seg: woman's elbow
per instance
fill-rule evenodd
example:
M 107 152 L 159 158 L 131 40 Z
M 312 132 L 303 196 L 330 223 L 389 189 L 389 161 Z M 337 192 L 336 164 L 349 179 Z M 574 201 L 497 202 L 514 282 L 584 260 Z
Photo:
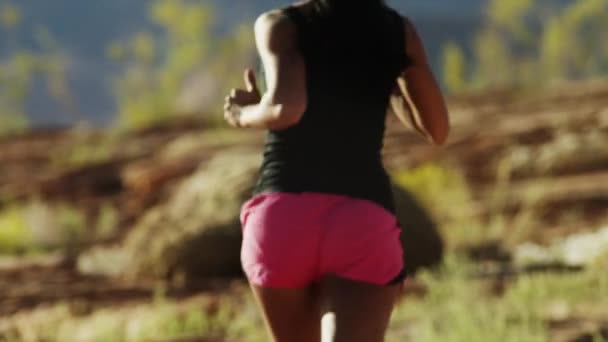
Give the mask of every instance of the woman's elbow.
M 430 139 L 433 144 L 438 145 L 443 145 L 447 142 L 450 131 L 450 121 L 448 111 L 444 106 L 437 108 L 433 108 L 433 110 L 427 112 L 428 114 L 423 121 L 425 127 Z
M 446 124 L 433 130 L 430 132 L 431 140 L 432 143 L 439 146 L 445 145 L 448 139 L 450 130 L 449 124 L 446 123 Z
M 297 125 L 301 120 L 306 110 L 306 105 L 302 103 L 295 103 L 293 104 L 286 104 L 280 105 L 276 113 L 274 120 L 277 124 L 283 128 L 286 128 Z

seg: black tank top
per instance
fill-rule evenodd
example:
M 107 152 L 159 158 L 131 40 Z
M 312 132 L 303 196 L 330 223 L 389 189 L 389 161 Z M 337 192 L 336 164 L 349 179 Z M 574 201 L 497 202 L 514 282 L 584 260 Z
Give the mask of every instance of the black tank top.
M 381 159 L 386 117 L 390 95 L 402 70 L 409 64 L 405 54 L 404 24 L 401 16 L 393 10 L 383 5 L 359 13 L 355 11 L 338 14 L 326 14 L 318 10 L 308 14 L 293 6 L 283 10 L 297 27 L 300 51 L 305 61 L 307 81 L 307 110 L 298 124 L 284 130 L 271 130 L 267 134 L 260 175 L 254 193 L 270 192 L 315 192 L 337 194 L 372 201 L 392 212 L 395 210 L 389 176 L 385 170 Z

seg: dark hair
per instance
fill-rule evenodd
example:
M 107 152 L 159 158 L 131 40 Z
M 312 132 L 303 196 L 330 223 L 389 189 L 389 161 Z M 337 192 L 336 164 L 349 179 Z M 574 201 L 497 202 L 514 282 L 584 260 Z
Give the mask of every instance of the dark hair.
M 316 3 L 316 7 L 319 12 L 329 14 L 333 14 L 363 12 L 367 11 L 374 8 L 378 8 L 384 5 L 384 0 L 312 0 Z
M 384 1 L 382 0 L 316 0 L 320 3 L 324 4 L 328 6 L 359 6 L 364 5 L 362 6 L 371 5 L 379 5 L 384 3 Z
M 396 38 L 397 34 L 403 32 L 403 25 L 401 17 L 382 0 L 311 0 L 315 10 L 308 14 L 307 42 L 313 41 L 316 50 L 321 51 L 321 55 L 326 55 L 322 59 L 328 60 L 334 58 L 345 58 L 345 50 L 350 52 L 349 60 L 354 61 L 361 57 L 369 56 L 369 54 L 360 54 L 353 52 L 361 49 L 373 50 L 378 60 L 388 63 L 396 58 L 402 59 L 403 52 L 399 47 L 404 42 L 404 37 Z M 362 65 L 369 62 L 361 61 Z M 394 43 L 398 40 L 401 44 Z

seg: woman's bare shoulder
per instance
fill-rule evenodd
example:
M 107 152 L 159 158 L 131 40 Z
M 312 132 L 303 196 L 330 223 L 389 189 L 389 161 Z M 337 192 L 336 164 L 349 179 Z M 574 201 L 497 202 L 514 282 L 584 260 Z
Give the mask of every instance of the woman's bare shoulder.
M 286 15 L 284 10 L 280 9 L 276 9 L 261 14 L 255 21 L 255 30 L 256 40 L 264 42 L 272 49 L 286 47 L 294 40 L 296 33 L 296 27 L 292 20 Z
M 256 29 L 258 28 L 266 32 L 279 30 L 286 31 L 295 31 L 295 24 L 289 16 L 285 12 L 285 8 L 280 8 L 278 9 L 274 9 L 261 14 L 256 21 Z M 290 6 L 305 14 L 309 14 L 314 8 L 311 1 L 301 1 Z

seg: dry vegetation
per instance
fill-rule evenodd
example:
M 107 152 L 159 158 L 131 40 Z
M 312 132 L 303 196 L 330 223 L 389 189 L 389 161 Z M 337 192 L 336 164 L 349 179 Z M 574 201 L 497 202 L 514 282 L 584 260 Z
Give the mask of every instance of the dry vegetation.
M 390 341 L 600 341 L 608 336 L 608 258 L 608 253 L 575 265 L 559 258 L 518 263 L 517 253 L 525 242 L 541 248 L 564 241 L 569 235 L 597 230 L 608 223 L 608 151 L 608 86 L 606 82 L 564 85 L 541 93 L 498 92 L 458 97 L 450 100 L 454 128 L 450 144 L 444 149 L 431 147 L 390 118 L 384 158 L 396 182 L 407 186 L 429 210 L 439 224 L 448 248 L 445 264 L 438 269 L 422 271 L 407 282 L 405 296 L 394 317 L 389 336 Z M 0 340 L 15 341 L 79 340 L 86 341 L 128 340 L 139 341 L 251 341 L 264 340 L 260 321 L 242 279 L 206 279 L 181 287 L 163 279 L 150 279 L 133 284 L 121 278 L 82 275 L 76 266 L 79 255 L 99 246 L 111 246 L 123 240 L 149 210 L 166 202 L 184 180 L 213 156 L 237 145 L 258 152 L 263 140 L 261 134 L 212 129 L 196 122 L 181 122 L 128 133 L 108 133 L 89 130 L 39 131 L 0 140 L 0 252 L 4 255 L 0 264 Z

